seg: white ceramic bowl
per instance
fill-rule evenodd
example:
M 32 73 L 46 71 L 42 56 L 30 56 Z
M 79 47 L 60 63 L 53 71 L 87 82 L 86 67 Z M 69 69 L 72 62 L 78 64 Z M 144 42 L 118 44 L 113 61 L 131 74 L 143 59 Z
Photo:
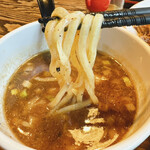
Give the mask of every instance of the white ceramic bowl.
M 131 8 L 139 8 L 150 7 L 150 0 L 144 0 L 132 6 Z M 125 28 L 127 29 L 127 30 L 132 33 L 136 35 L 138 35 L 137 31 L 133 28 L 135 27 L 130 26 Z
M 114 28 L 112 29 L 103 29 L 102 33 L 102 37 L 99 44 L 98 49 L 105 51 L 114 57 L 119 61 L 127 68 L 131 75 L 136 85 L 138 93 L 139 100 L 138 107 L 138 112 L 136 118 L 137 118 L 133 126 L 128 134 L 122 141 L 108 148 L 108 150 L 120 150 L 124 149 L 128 150 L 133 149 L 136 147 L 150 135 L 150 105 L 147 104 L 150 102 L 148 92 L 150 80 L 150 68 L 149 70 L 150 62 L 150 47 L 146 44 L 139 38 L 126 31 L 125 29 L 119 28 Z M 3 98 L 6 85 L 9 79 L 15 70 L 27 59 L 33 55 L 48 48 L 44 38 L 44 34 L 42 33 L 40 24 L 37 22 L 32 23 L 17 29 L 0 39 L 0 145 L 8 150 L 31 150 L 31 148 L 25 146 L 16 139 L 15 138 L 9 129 L 6 123 L 3 110 Z

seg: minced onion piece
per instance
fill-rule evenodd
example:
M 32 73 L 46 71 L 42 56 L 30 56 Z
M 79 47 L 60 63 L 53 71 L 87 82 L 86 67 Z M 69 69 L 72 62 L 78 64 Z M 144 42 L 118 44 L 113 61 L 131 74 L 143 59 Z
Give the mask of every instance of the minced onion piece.
M 110 65 L 110 61 L 108 60 L 104 60 L 101 62 L 105 65 Z
M 30 81 L 27 80 L 24 80 L 22 84 L 24 87 L 29 88 L 33 85 L 32 84 Z
M 28 96 L 27 91 L 26 89 L 23 89 L 20 94 L 20 97 L 24 98 Z
M 127 77 L 123 77 L 123 80 L 127 87 L 130 87 L 131 86 L 131 82 L 129 78 Z
M 19 89 L 12 89 L 11 92 L 12 95 L 17 95 L 19 91 L 17 90 Z
M 136 108 L 135 107 L 132 103 L 128 103 L 130 104 L 125 104 L 125 105 L 129 112 L 130 111 L 135 111 Z

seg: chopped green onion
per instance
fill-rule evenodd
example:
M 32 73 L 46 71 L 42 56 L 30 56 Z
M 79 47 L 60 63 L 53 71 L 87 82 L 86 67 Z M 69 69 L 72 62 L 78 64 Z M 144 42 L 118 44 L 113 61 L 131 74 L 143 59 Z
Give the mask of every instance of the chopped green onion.
M 46 97 L 50 102 L 54 100 L 54 97 L 50 95 L 47 95 Z
M 22 92 L 21 90 L 20 97 L 24 98 L 28 96 L 27 91 L 25 88 Z
M 110 61 L 106 60 L 104 60 L 101 62 L 105 65 L 110 65 Z
M 30 81 L 27 80 L 24 80 L 22 84 L 24 87 L 29 88 L 33 85 L 32 84 Z
M 130 87 L 131 86 L 131 82 L 128 77 L 123 77 L 123 80 L 127 87 Z
M 12 95 L 17 95 L 18 93 L 18 89 L 12 89 L 11 92 Z
M 135 111 L 135 106 L 131 103 L 125 105 L 129 112 L 130 111 Z

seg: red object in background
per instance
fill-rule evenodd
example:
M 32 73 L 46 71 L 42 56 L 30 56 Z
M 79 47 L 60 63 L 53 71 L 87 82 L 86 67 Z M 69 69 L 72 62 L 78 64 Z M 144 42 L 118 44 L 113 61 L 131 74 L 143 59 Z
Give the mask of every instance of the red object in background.
M 86 5 L 88 10 L 92 12 L 98 12 L 107 10 L 107 9 L 109 5 L 111 0 L 86 0 Z
M 126 0 L 125 1 L 125 3 L 128 3 L 135 4 L 139 2 L 139 0 L 138 1 Z

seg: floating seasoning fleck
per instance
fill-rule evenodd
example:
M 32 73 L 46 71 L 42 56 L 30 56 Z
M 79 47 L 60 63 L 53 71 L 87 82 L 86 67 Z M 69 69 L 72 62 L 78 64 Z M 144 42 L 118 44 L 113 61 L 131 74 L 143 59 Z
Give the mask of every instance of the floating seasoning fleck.
M 60 71 L 60 67 L 56 68 L 56 71 L 59 72 Z

